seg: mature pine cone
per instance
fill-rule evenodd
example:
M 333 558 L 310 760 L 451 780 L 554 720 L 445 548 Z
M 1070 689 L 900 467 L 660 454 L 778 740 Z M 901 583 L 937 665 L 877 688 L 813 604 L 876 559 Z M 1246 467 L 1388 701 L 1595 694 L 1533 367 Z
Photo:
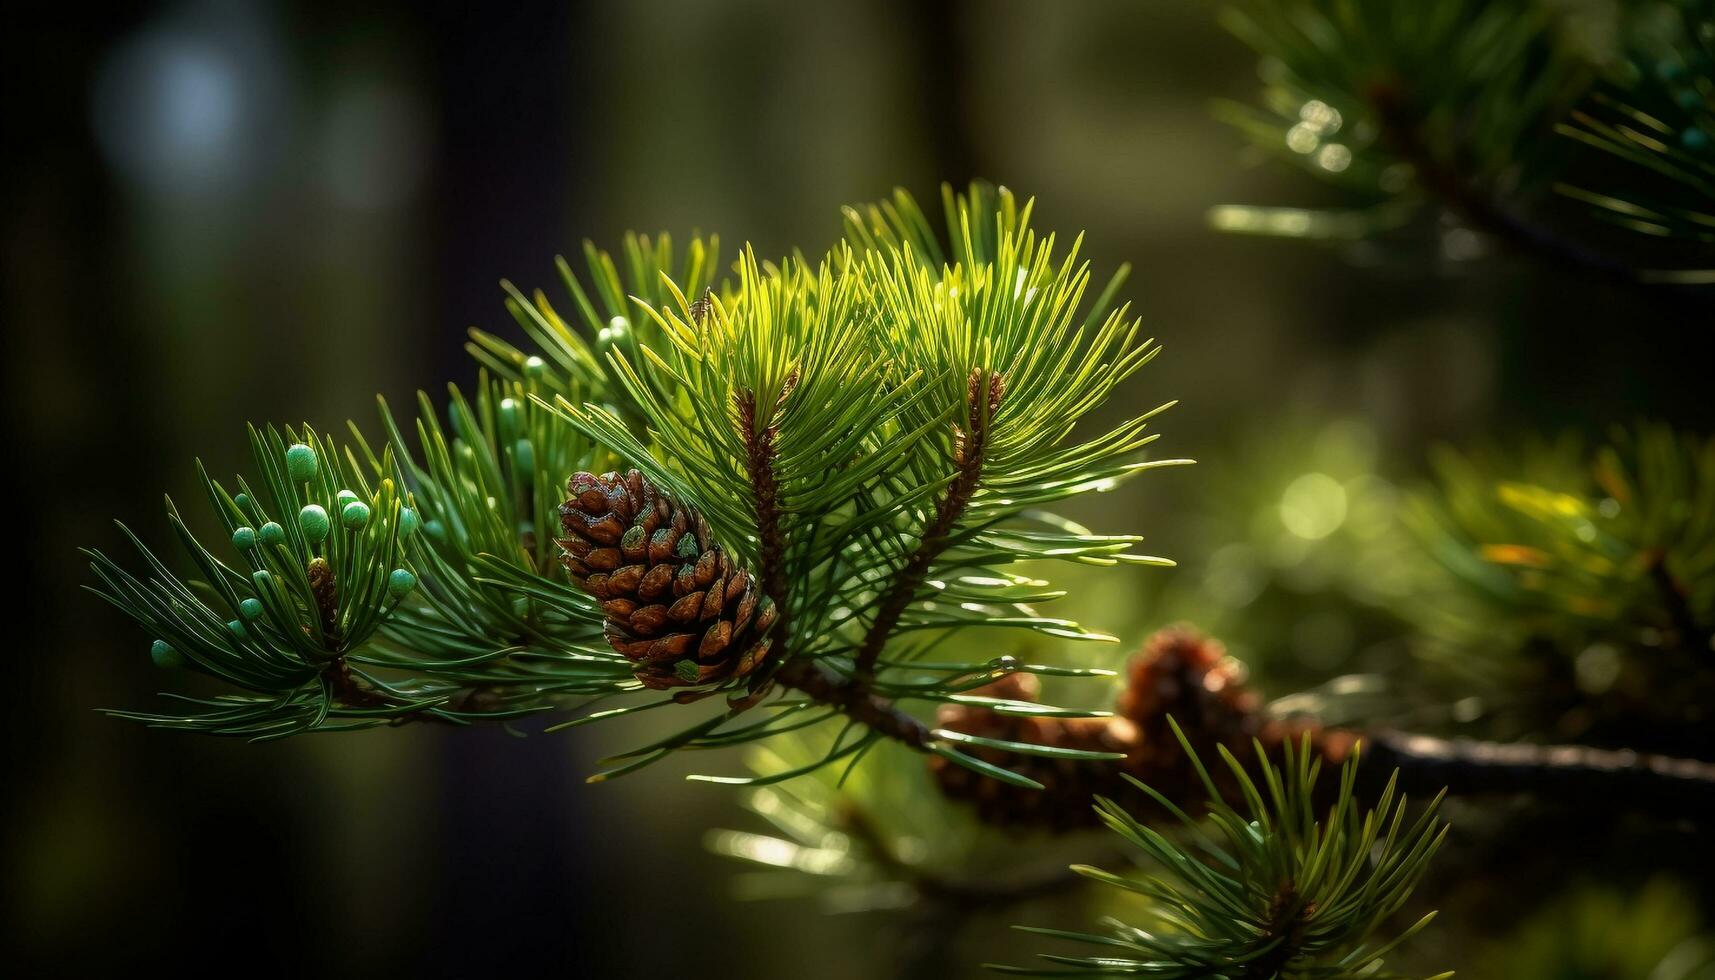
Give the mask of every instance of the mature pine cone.
M 624 475 L 577 473 L 568 482 L 568 499 L 560 510 L 565 537 L 557 541 L 573 582 L 600 601 L 606 617 L 605 634 L 612 647 L 635 663 L 635 677 L 651 689 L 706 685 L 749 674 L 766 659 L 771 642 L 767 634 L 777 615 L 772 601 L 761 594 L 753 575 L 734 563 L 713 539 L 706 522 L 691 508 L 676 503 L 635 468 Z
M 1045 786 L 1042 791 L 1026 790 L 976 773 L 934 756 L 928 762 L 943 791 L 953 798 L 973 801 L 982 819 L 1003 826 L 1065 830 L 1096 824 L 1091 795 L 1109 796 L 1139 815 L 1155 812 L 1157 804 L 1119 776 L 1123 772 L 1142 781 L 1182 808 L 1194 812 L 1206 801 L 1206 790 L 1166 719 L 1172 715 L 1228 801 L 1242 806 L 1235 776 L 1217 757 L 1222 745 L 1249 768 L 1254 768 L 1253 737 L 1275 758 L 1284 741 L 1311 735 L 1312 751 L 1337 764 L 1349 753 L 1354 735 L 1306 723 L 1269 718 L 1260 696 L 1246 685 L 1243 668 L 1226 656 L 1225 646 L 1188 626 L 1173 626 L 1156 632 L 1127 664 L 1127 683 L 1116 702 L 1116 717 L 1087 719 L 1020 718 L 1002 715 L 977 706 L 951 705 L 942 707 L 937 726 L 969 734 L 1020 742 L 1126 753 L 1120 763 L 1048 759 L 987 749 L 973 750 L 981 759 L 1031 777 Z M 1039 687 L 1034 675 L 1013 674 L 975 693 L 1024 701 L 1036 701 Z
M 1060 831 L 1095 825 L 1092 796 L 1123 794 L 1126 788 L 1115 762 L 1045 758 L 985 748 L 964 747 L 964 751 L 1040 782 L 1045 789 L 1037 791 L 994 780 L 935 755 L 928 763 L 942 790 L 952 798 L 971 801 L 984 821 L 1014 828 L 1039 827 Z M 977 736 L 1051 746 L 1126 753 L 1131 748 L 1133 725 L 1121 718 L 1025 718 L 1002 715 L 981 706 L 950 704 L 939 709 L 937 727 Z M 970 693 L 1021 701 L 1038 701 L 1040 684 L 1033 674 L 1012 674 Z
M 1179 625 L 1157 630 L 1127 664 L 1127 684 L 1116 704 L 1116 712 L 1137 725 L 1146 757 L 1182 757 L 1182 750 L 1166 720 L 1170 714 L 1200 754 L 1215 755 L 1215 745 L 1225 745 L 1237 755 L 1242 746 L 1247 756 L 1249 740 L 1260 731 L 1262 699 L 1246 686 L 1243 668 L 1227 657 L 1224 645 L 1189 626 Z
M 1243 667 L 1227 656 L 1224 645 L 1190 626 L 1176 625 L 1156 631 L 1127 665 L 1127 685 L 1116 703 L 1116 713 L 1132 722 L 1138 735 L 1123 765 L 1127 771 L 1185 809 L 1195 809 L 1206 798 L 1206 790 L 1166 719 L 1174 719 L 1230 804 L 1243 804 L 1238 784 L 1230 768 L 1219 760 L 1218 747 L 1225 747 L 1257 779 L 1255 741 L 1278 763 L 1284 743 L 1310 735 L 1313 752 L 1338 765 L 1350 751 L 1352 736 L 1311 722 L 1270 716 L 1259 693 L 1248 686 Z

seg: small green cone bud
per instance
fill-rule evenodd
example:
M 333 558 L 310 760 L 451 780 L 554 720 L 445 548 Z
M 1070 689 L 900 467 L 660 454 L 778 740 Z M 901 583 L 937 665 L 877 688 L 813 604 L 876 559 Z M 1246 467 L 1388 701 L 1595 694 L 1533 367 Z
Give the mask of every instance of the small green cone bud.
M 239 620 L 228 621 L 227 626 L 232 635 L 237 639 L 241 641 L 245 640 L 248 635 L 246 628 L 243 622 Z
M 396 599 L 401 599 L 408 594 L 415 588 L 417 581 L 416 576 L 406 569 L 400 568 L 392 571 L 389 576 L 387 586 L 389 594 Z
M 415 509 L 408 507 L 400 509 L 398 521 L 399 536 L 402 540 L 410 537 L 418 530 L 421 523 L 420 517 Z
M 431 520 L 425 525 L 424 529 L 430 538 L 438 542 L 445 542 L 446 538 L 446 530 L 444 524 L 438 520 Z
M 264 614 L 264 606 L 259 599 L 250 596 L 240 602 L 240 612 L 242 617 L 247 620 L 255 620 Z
M 519 431 L 521 419 L 521 409 L 519 403 L 514 399 L 509 397 L 501 400 L 499 404 L 499 419 L 501 432 L 505 435 L 510 435 Z
M 300 443 L 292 445 L 286 452 L 287 469 L 292 480 L 298 483 L 305 483 L 314 478 L 318 469 L 318 460 L 314 449 L 308 445 Z
M 344 489 L 339 491 L 336 497 L 338 506 L 342 508 L 345 504 L 361 499 L 355 492 L 348 489 Z
M 547 366 L 544 360 L 538 356 L 531 356 L 526 359 L 524 366 L 524 372 L 527 378 L 539 379 L 545 376 L 547 372 Z
M 255 547 L 257 540 L 257 533 L 252 527 L 242 526 L 235 530 L 232 536 L 232 542 L 235 548 L 242 551 L 247 551 Z
M 157 639 L 152 644 L 150 652 L 151 659 L 156 667 L 164 669 L 175 669 L 184 666 L 184 659 L 178 651 L 165 641 Z
M 1709 134 L 1700 128 L 1689 127 L 1681 135 L 1681 142 L 1688 150 L 1699 151 L 1709 148 L 1711 141 Z
M 248 494 L 241 492 L 234 497 L 234 504 L 240 509 L 248 514 L 251 504 L 251 499 Z
M 352 500 L 344 505 L 341 509 L 341 521 L 343 526 L 349 530 L 355 531 L 360 530 L 367 524 L 370 517 L 370 510 L 368 505 L 358 500 Z
M 326 539 L 330 529 L 330 519 L 325 509 L 318 504 L 308 504 L 299 512 L 299 526 L 306 539 L 312 544 L 319 544 Z
M 266 523 L 260 528 L 259 537 L 262 543 L 269 546 L 278 546 L 284 544 L 285 540 L 284 528 L 279 524 L 271 521 Z
M 533 446 L 529 439 L 519 439 L 514 446 L 514 456 L 518 470 L 525 475 L 533 474 L 535 466 Z

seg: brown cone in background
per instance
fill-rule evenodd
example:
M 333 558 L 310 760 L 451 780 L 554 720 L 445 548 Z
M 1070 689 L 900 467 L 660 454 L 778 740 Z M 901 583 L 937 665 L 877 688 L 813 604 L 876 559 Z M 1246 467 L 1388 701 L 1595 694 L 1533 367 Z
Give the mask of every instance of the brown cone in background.
M 1043 828 L 1060 831 L 1092 826 L 1098 822 L 1092 807 L 1094 794 L 1113 795 L 1121 784 L 1115 762 L 1046 758 L 981 747 L 961 746 L 962 751 L 1035 780 L 1045 787 L 1038 791 L 992 779 L 936 755 L 927 761 L 941 789 L 951 798 L 970 801 L 984 821 L 1001 826 Z M 977 705 L 944 704 L 937 714 L 937 727 L 975 736 L 1049 746 L 1108 752 L 1129 751 L 1129 722 L 1115 718 L 1056 718 L 1008 716 Z M 1040 684 L 1033 674 L 1010 674 L 969 694 L 1034 703 L 1040 699 Z
M 1183 808 L 1207 796 L 1196 770 L 1167 721 L 1170 715 L 1217 783 L 1230 782 L 1231 772 L 1219 759 L 1218 747 L 1224 746 L 1243 762 L 1254 758 L 1250 740 L 1263 734 L 1265 723 L 1260 696 L 1246 686 L 1243 668 L 1227 656 L 1224 645 L 1191 627 L 1177 624 L 1155 632 L 1129 661 L 1126 670 L 1127 683 L 1116 704 L 1116 712 L 1134 725 L 1138 736 L 1123 764 L 1126 770 Z
M 1283 741 L 1311 734 L 1314 750 L 1338 763 L 1350 749 L 1352 737 L 1311 724 L 1271 719 L 1263 709 L 1262 697 L 1246 686 L 1242 667 L 1226 656 L 1224 645 L 1188 626 L 1172 626 L 1156 632 L 1127 664 L 1126 682 L 1112 718 L 1066 719 L 1008 717 L 977 706 L 949 705 L 940 709 L 938 727 L 985 737 L 1037 744 L 1126 753 L 1121 762 L 1058 760 L 988 749 L 974 750 L 980 759 L 1036 779 L 1045 786 L 1040 792 L 994 780 L 935 756 L 928 762 L 942 789 L 952 798 L 974 801 L 981 818 L 996 825 L 1064 830 L 1097 825 L 1091 796 L 1106 795 L 1137 813 L 1148 813 L 1155 803 L 1121 776 L 1128 773 L 1185 810 L 1196 812 L 1208 794 L 1167 719 L 1171 715 L 1229 802 L 1241 804 L 1232 772 L 1218 757 L 1223 746 L 1248 767 L 1255 761 L 1253 738 L 1273 756 Z M 1028 701 L 1037 701 L 1039 686 L 1034 675 L 1016 674 L 972 693 Z
M 750 674 L 765 660 L 771 645 L 767 633 L 777 614 L 772 601 L 762 595 L 753 575 L 736 564 L 713 540 L 706 522 L 692 509 L 675 502 L 635 468 L 624 475 L 577 473 L 567 482 L 568 498 L 562 507 L 562 560 L 575 584 L 601 602 L 606 619 L 604 633 L 611 646 L 634 663 L 634 676 L 653 690 L 707 685 Z
M 1127 771 L 1185 809 L 1205 799 L 1207 792 L 1167 720 L 1171 715 L 1230 804 L 1243 805 L 1232 769 L 1219 760 L 1219 747 L 1224 747 L 1257 778 L 1255 742 L 1277 761 L 1284 744 L 1310 736 L 1311 751 L 1336 765 L 1345 760 L 1357 738 L 1352 733 L 1326 728 L 1311 720 L 1273 717 L 1265 708 L 1262 696 L 1247 685 L 1244 667 L 1228 656 L 1224 644 L 1183 623 L 1156 631 L 1127 665 L 1127 685 L 1116 703 L 1116 712 L 1136 726 L 1138 742 L 1123 764 Z

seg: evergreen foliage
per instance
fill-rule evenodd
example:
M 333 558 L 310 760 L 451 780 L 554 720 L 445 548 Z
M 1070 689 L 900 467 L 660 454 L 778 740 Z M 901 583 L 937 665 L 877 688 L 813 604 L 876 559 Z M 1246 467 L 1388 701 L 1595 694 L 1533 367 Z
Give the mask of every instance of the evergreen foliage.
M 1692 751 L 1682 734 L 1696 722 L 1709 696 L 1710 623 L 1715 623 L 1715 441 L 1659 426 L 1616 428 L 1594 448 L 1571 436 L 1524 447 L 1466 454 L 1443 450 L 1434 459 L 1439 485 L 1416 495 L 1405 515 L 1408 526 L 1442 573 L 1400 610 L 1422 635 L 1421 649 L 1436 665 L 1466 680 L 1468 693 L 1514 704 L 1516 713 L 1579 736 L 1617 722 L 1634 739 L 1667 738 L 1670 751 Z
M 213 516 L 201 540 L 170 499 L 167 519 L 189 563 L 175 568 L 125 527 L 143 571 L 88 550 L 97 593 L 144 627 L 153 663 L 187 687 L 159 710 L 109 713 L 156 727 L 257 740 L 421 722 L 514 724 L 548 714 L 547 732 L 659 709 L 668 732 L 607 758 L 592 782 L 632 773 L 680 751 L 750 746 L 748 774 L 691 779 L 745 787 L 743 804 L 772 829 L 711 833 L 710 848 L 763 869 L 742 880 L 750 897 L 815 897 L 835 911 L 940 907 L 962 915 L 1094 883 L 1123 898 L 1093 932 L 1031 927 L 1025 933 L 1096 949 L 995 970 L 1024 975 L 1379 979 L 1435 914 L 1402 916 L 1444 839 L 1441 794 L 1508 792 L 1580 800 L 1620 786 L 1613 804 L 1699 821 L 1715 786 L 1715 765 L 1696 760 L 1715 646 L 1715 441 L 1640 423 L 1588 450 L 1571 437 L 1518 450 L 1436 454 L 1434 487 L 1403 495 L 1346 445 L 1317 458 L 1303 432 L 1268 439 L 1273 456 L 1210 491 L 1210 524 L 1256 537 L 1212 544 L 1196 617 L 1247 634 L 1246 653 L 1289 642 L 1312 592 L 1417 654 L 1412 727 L 1507 716 L 1485 734 L 1568 737 L 1624 748 L 1488 743 L 1405 733 L 1399 676 L 1318 676 L 1270 705 L 1221 643 L 1190 630 L 1164 630 L 1126 672 L 972 648 L 977 630 L 1007 651 L 1037 640 L 1111 644 L 1115 636 L 1041 610 L 1066 593 L 1044 578 L 1053 565 L 1165 565 L 1132 534 L 1099 534 L 1055 513 L 1061 503 L 1188 460 L 1155 456 L 1150 423 L 1173 402 L 1110 422 L 1102 409 L 1161 351 L 1118 295 L 1129 270 L 1095 279 L 1081 243 L 1036 229 L 1031 202 L 982 183 L 943 191 L 935 220 L 907 192 L 842 211 L 841 235 L 825 253 L 723 258 L 718 238 L 627 235 L 613 254 L 586 243 L 580 266 L 556 260 L 563 300 L 502 284 L 521 341 L 472 329 L 476 381 L 332 436 L 308 427 L 250 426 L 254 473 L 221 483 L 197 467 Z M 1715 283 L 1715 2 L 1618 3 L 1619 46 L 1591 45 L 1586 8 L 1541 0 L 1235 0 L 1225 23 L 1262 58 L 1263 103 L 1218 109 L 1260 147 L 1339 187 L 1355 203 L 1342 209 L 1217 207 L 1212 223 L 1230 231 L 1349 241 L 1458 224 L 1504 243 L 1631 279 Z M 1715 960 L 1686 899 L 1663 885 L 1633 901 L 1591 892 L 1550 910 L 1487 960 L 1508 977 L 1596 962 L 1664 978 L 1709 976 Z M 1090 814 L 1142 857 L 1135 875 L 1066 862 Z M 1067 707 L 1038 703 L 1036 676 L 1096 680 Z M 1321 667 L 1363 669 L 1356 629 Z M 1292 623 L 1252 599 L 1287 589 Z M 1117 713 L 1089 708 L 1123 682 Z M 1417 807 L 1403 793 L 1449 786 Z M 1574 921 L 1579 944 L 1554 938 Z
M 1715 1 L 1682 0 L 1644 6 L 1640 14 L 1627 20 L 1622 55 L 1608 70 L 1609 78 L 1556 131 L 1631 165 L 1617 187 L 1563 183 L 1557 188 L 1566 195 L 1593 205 L 1597 215 L 1649 236 L 1706 246 L 1715 242 Z M 1709 270 L 1668 273 L 1665 278 L 1693 282 L 1709 282 Z
M 109 598 L 158 636 L 190 667 L 243 689 L 181 713 L 126 714 L 169 727 L 249 737 L 420 720 L 505 720 L 636 693 L 647 671 L 627 658 L 585 576 L 566 578 L 558 566 L 572 523 L 563 482 L 575 472 L 638 467 L 668 507 L 692 508 L 708 526 L 708 539 L 759 582 L 769 613 L 766 666 L 693 684 L 702 689 L 579 715 L 564 726 L 725 694 L 726 708 L 616 760 L 615 773 L 642 767 L 675 749 L 744 743 L 845 714 L 848 730 L 814 766 L 859 754 L 886 736 L 998 777 L 1034 785 L 967 753 L 956 733 L 931 732 L 897 705 L 973 701 L 965 692 L 1015 670 L 1051 672 L 1010 658 L 936 663 L 928 655 L 948 633 L 975 628 L 1025 630 L 1063 639 L 1112 642 L 1112 637 L 1035 610 L 1063 593 L 1013 569 L 1021 561 L 1166 564 L 1136 551 L 1137 536 L 1094 534 L 1043 509 L 1076 494 L 1106 490 L 1147 469 L 1186 461 L 1148 457 L 1150 412 L 1090 434 L 1082 421 L 1160 351 L 1124 305 L 1113 305 L 1118 276 L 1092 304 L 1086 296 L 1091 274 L 1079 248 L 1031 228 L 1031 205 L 983 184 L 944 194 L 949 225 L 944 245 L 909 195 L 847 214 L 848 239 L 822 260 L 763 261 L 747 248 L 719 283 L 716 241 L 695 237 L 681 255 L 668 237 L 627 237 L 620 259 L 586 247 L 588 287 L 563 260 L 558 265 L 575 312 L 569 317 L 507 285 L 508 307 L 537 353 L 476 330 L 469 346 L 482 368 L 472 396 L 452 386 L 444 406 L 420 395 L 414 437 L 384 403 L 379 450 L 352 424 L 349 449 L 323 437 L 314 481 L 279 474 L 291 461 L 281 436 L 257 441 L 257 463 L 282 514 L 315 504 L 342 521 L 315 536 L 288 520 L 287 544 L 242 553 L 294 584 L 324 557 L 336 573 L 319 594 L 305 587 L 269 590 L 221 564 L 174 519 L 212 587 L 189 584 L 151 558 L 151 580 L 136 580 L 96 553 Z M 268 607 L 267 627 L 254 639 L 220 625 L 255 593 Z M 228 524 L 272 525 L 210 483 L 211 500 Z M 288 627 L 328 608 L 342 625 L 336 642 Z M 340 508 L 354 495 L 375 515 L 359 536 Z M 995 702 L 995 711 L 1083 714 L 1034 704 Z
M 1536 0 L 1430 0 L 1401 6 L 1355 0 L 1245 1 L 1229 9 L 1224 21 L 1261 56 L 1262 106 L 1223 103 L 1218 112 L 1267 153 L 1285 158 L 1344 191 L 1354 204 L 1344 208 L 1221 206 L 1210 212 L 1214 226 L 1230 231 L 1337 240 L 1383 237 L 1444 214 L 1501 244 L 1616 276 L 1682 284 L 1711 283 L 1715 153 L 1715 8 L 1706 0 L 1632 0 L 1601 8 Z M 1644 234 L 1631 241 L 1605 233 L 1614 226 Z M 1617 32 L 1625 40 L 1616 48 L 1601 39 Z M 1604 166 L 1617 158 L 1631 167 Z
M 1447 833 L 1436 815 L 1439 797 L 1409 820 L 1406 801 L 1390 783 L 1367 813 L 1353 799 L 1357 761 L 1342 768 L 1338 793 L 1324 820 L 1315 817 L 1315 792 L 1321 766 L 1306 741 L 1295 751 L 1289 742 L 1279 766 L 1256 744 L 1262 785 L 1223 747 L 1220 756 L 1242 790 L 1243 808 L 1232 807 L 1175 724 L 1182 747 L 1198 769 L 1209 798 L 1206 826 L 1143 783 L 1137 784 L 1185 830 L 1183 842 L 1170 839 L 1108 799 L 1095 804 L 1105 824 L 1149 859 L 1143 876 L 1134 878 L 1082 865 L 1074 870 L 1096 881 L 1144 896 L 1153 921 L 1147 928 L 1109 919 L 1104 934 L 1031 929 L 1048 937 L 1102 947 L 1096 955 L 1040 954 L 1049 967 L 1000 969 L 1011 974 L 1060 976 L 1126 975 L 1237 980 L 1283 976 L 1314 976 L 1348 980 L 1384 976 L 1383 958 L 1433 919 L 1432 912 L 1385 940 L 1377 935 L 1387 919 L 1402 908 Z

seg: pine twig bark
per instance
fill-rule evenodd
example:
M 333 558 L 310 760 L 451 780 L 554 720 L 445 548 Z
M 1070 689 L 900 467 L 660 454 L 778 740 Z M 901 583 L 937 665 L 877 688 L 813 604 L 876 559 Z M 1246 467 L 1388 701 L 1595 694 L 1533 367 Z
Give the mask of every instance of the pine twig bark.
M 307 579 L 316 607 L 319 625 L 325 642 L 333 650 L 343 646 L 338 625 L 339 617 L 338 585 L 333 571 L 325 558 L 317 557 L 308 562 Z M 352 672 L 344 652 L 335 654 L 322 673 L 333 703 L 343 707 L 360 709 L 381 707 L 388 703 L 388 699 Z
M 896 707 L 892 701 L 874 694 L 865 685 L 853 678 L 843 676 L 824 665 L 802 658 L 794 659 L 789 656 L 772 678 L 818 701 L 838 708 L 853 720 L 866 725 L 878 733 L 914 749 L 924 750 L 931 738 L 928 728 L 915 718 Z
M 772 424 L 757 428 L 757 404 L 754 392 L 745 391 L 738 396 L 736 405 L 747 454 L 746 464 L 755 500 L 755 521 L 759 545 L 760 577 L 764 594 L 773 600 L 779 613 L 775 626 L 778 636 L 789 637 L 790 621 L 785 563 L 786 544 L 781 523 L 778 494 L 779 489 L 773 465 L 779 429 Z M 791 385 L 779 396 L 782 403 L 790 395 Z
M 1529 793 L 1566 805 L 1592 809 L 1641 808 L 1660 814 L 1703 820 L 1715 818 L 1715 763 L 1634 752 L 1574 745 L 1544 745 L 1445 739 L 1426 735 L 1382 730 L 1363 735 L 1365 761 L 1371 783 L 1397 768 L 1402 788 L 1415 794 L 1433 793 L 1445 787 L 1450 794 Z
M 1300 951 L 1305 931 L 1316 909 L 1315 903 L 1303 900 L 1292 882 L 1288 881 L 1281 885 L 1272 902 L 1265 937 L 1276 942 L 1267 952 L 1244 966 L 1236 976 L 1240 980 L 1274 980 Z
M 772 425 L 758 426 L 755 393 L 746 392 L 739 396 L 736 408 L 746 447 L 746 463 L 755 498 L 755 521 L 759 544 L 760 578 L 765 594 L 772 599 L 779 614 L 773 628 L 778 640 L 773 651 L 779 665 L 770 678 L 840 710 L 849 717 L 882 735 L 916 749 L 922 750 L 930 739 L 927 727 L 898 708 L 889 700 L 872 694 L 861 680 L 842 676 L 824 665 L 793 656 L 789 646 L 788 584 L 785 572 L 786 545 L 780 519 L 778 485 L 773 466 L 777 429 Z M 780 399 L 790 396 L 790 383 Z
M 1437 156 L 1423 139 L 1419 113 L 1399 82 L 1383 82 L 1372 86 L 1367 96 L 1380 125 L 1382 143 L 1412 168 L 1418 183 L 1445 208 L 1476 229 L 1517 250 L 1531 252 L 1617 280 L 1636 283 L 1638 277 L 1623 264 L 1530 223 L 1512 213 Z
M 1344 763 L 1361 744 L 1360 791 L 1373 798 L 1397 769 L 1399 787 L 1415 796 L 1521 793 L 1573 807 L 1596 810 L 1636 808 L 1667 818 L 1715 820 L 1715 762 L 1657 756 L 1621 749 L 1455 740 L 1383 729 L 1364 731 L 1324 727 L 1314 722 L 1272 718 L 1219 644 L 1183 627 L 1159 631 L 1132 660 L 1114 718 L 1093 721 L 1097 729 L 1044 725 L 1036 720 L 1001 716 L 980 707 L 946 707 L 939 726 L 993 738 L 1125 751 L 1121 762 L 1062 761 L 1028 770 L 1046 788 L 1041 795 L 930 761 L 944 793 L 975 802 L 979 816 L 995 824 L 1063 829 L 1093 823 L 1089 797 L 1098 794 L 1149 807 L 1121 776 L 1127 773 L 1183 805 L 1196 806 L 1204 794 L 1200 783 L 1166 723 L 1171 715 L 1199 753 L 1224 747 L 1240 759 L 1250 759 L 1253 739 L 1272 753 L 1286 743 L 1309 737 L 1312 750 L 1334 765 Z M 1001 694 L 1014 699 L 1032 699 L 1010 678 Z M 986 760 L 1002 765 L 1013 760 L 996 751 Z
M 980 484 L 992 418 L 1005 391 L 1005 379 L 998 373 L 973 370 L 967 388 L 969 432 L 955 427 L 953 461 L 956 475 L 936 505 L 933 518 L 925 528 L 913 553 L 896 575 L 854 657 L 854 676 L 865 683 L 873 676 L 876 661 L 916 593 L 922 585 L 934 560 L 950 545 L 952 533 Z

